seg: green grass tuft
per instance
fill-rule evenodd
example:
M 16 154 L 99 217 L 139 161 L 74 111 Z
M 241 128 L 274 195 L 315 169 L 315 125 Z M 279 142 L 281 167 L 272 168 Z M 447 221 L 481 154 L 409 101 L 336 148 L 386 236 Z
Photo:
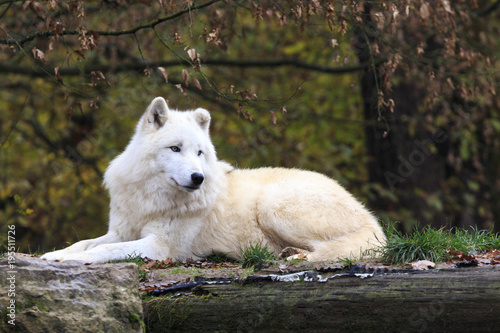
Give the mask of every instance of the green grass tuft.
M 268 246 L 262 246 L 261 242 L 254 245 L 250 242 L 248 248 L 244 249 L 241 249 L 242 254 L 242 258 L 239 260 L 244 268 L 254 266 L 262 260 L 268 261 L 277 259 L 274 253 Z
M 435 262 L 444 261 L 450 258 L 448 251 L 460 251 L 464 253 L 479 252 L 492 249 L 500 249 L 500 239 L 498 235 L 489 231 L 474 229 L 470 231 L 454 228 L 450 230 L 439 229 L 437 230 L 430 227 L 426 227 L 421 230 L 416 230 L 410 235 L 404 235 L 393 227 L 387 231 L 387 243 L 381 250 L 382 261 L 394 264 L 403 264 L 420 260 L 427 260 Z
M 454 229 L 454 237 L 452 238 L 453 242 L 451 245 L 453 247 L 452 250 L 456 250 L 461 251 L 467 253 L 474 251 L 480 252 L 482 251 L 494 249 L 500 249 L 500 239 L 498 234 L 494 234 L 490 231 L 484 230 L 479 230 L 476 228 L 472 228 L 470 232 L 463 229 Z
M 139 276 L 139 280 L 142 281 L 146 280 L 148 272 L 144 270 L 140 269 L 140 266 L 144 264 L 145 262 L 141 256 L 134 253 L 132 254 L 127 256 L 127 259 L 110 261 L 109 263 L 134 263 L 138 266 Z
M 205 260 L 209 262 L 217 263 L 234 262 L 234 260 L 230 258 L 228 254 L 224 253 L 216 252 L 211 252 L 213 253 L 205 257 Z
M 349 268 L 357 263 L 357 258 L 347 257 L 343 258 L 339 258 L 339 262 L 341 263 L 342 267 L 346 267 Z

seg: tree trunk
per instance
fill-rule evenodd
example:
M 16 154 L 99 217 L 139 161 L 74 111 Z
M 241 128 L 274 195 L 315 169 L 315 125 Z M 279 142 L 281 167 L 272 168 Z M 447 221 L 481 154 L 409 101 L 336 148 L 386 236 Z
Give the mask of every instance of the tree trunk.
M 187 296 L 155 298 L 144 303 L 145 324 L 149 332 L 170 331 L 222 331 L 255 332 L 263 331 L 276 332 L 302 331 L 313 332 L 466 332 L 481 332 L 496 331 L 500 324 L 500 265 L 477 269 L 461 269 L 411 273 L 380 274 L 364 279 L 352 276 L 335 277 L 325 282 L 277 282 L 257 280 L 253 282 L 225 284 L 199 285 L 192 294 Z
M 379 109 L 379 93 L 382 93 L 386 102 L 389 94 L 384 91 L 379 66 L 375 64 L 366 70 L 361 79 L 361 88 L 365 119 L 368 124 L 365 129 L 367 151 L 370 158 L 368 166 L 370 183 L 376 183 L 395 194 L 398 202 L 394 202 L 386 195 L 376 192 L 370 206 L 376 210 L 401 213 L 403 207 L 410 212 L 412 218 L 423 226 L 429 224 L 437 228 L 447 225 L 450 227 L 454 225 L 456 218 L 443 210 L 443 200 L 439 195 L 442 191 L 441 187 L 446 180 L 447 175 L 446 162 L 449 134 L 440 129 L 430 133 L 425 127 L 425 113 L 420 110 L 423 99 L 423 94 L 417 84 L 404 79 L 404 74 L 400 73 L 401 82 L 393 87 L 390 95 L 396 104 L 393 113 L 386 106 L 384 111 Z M 366 1 L 364 5 L 365 11 L 363 26 L 356 29 L 355 46 L 360 64 L 373 61 L 372 47 L 379 34 L 370 14 L 371 7 Z M 403 219 L 408 219 L 408 216 L 398 216 L 398 220 Z

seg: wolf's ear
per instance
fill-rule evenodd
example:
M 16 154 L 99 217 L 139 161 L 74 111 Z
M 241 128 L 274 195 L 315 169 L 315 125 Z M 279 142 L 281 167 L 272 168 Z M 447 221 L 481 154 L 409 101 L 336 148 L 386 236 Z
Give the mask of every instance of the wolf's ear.
M 211 118 L 209 113 L 206 109 L 199 108 L 194 111 L 194 116 L 196 121 L 202 129 L 208 132 Z
M 143 128 L 155 129 L 156 130 L 162 127 L 165 123 L 167 119 L 168 115 L 169 109 L 166 102 L 164 98 L 160 97 L 156 97 L 150 104 L 146 110 L 144 118 Z

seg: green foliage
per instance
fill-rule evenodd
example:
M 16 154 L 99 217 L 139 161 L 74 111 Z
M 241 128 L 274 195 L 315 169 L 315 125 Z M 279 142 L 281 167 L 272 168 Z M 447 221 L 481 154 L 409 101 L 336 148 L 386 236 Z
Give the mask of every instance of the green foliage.
M 17 225 L 16 245 L 21 252 L 33 247 L 45 251 L 106 233 L 109 199 L 101 181 L 107 165 L 126 145 L 142 112 L 154 96 L 164 96 L 174 109 L 206 108 L 212 112 L 211 134 L 219 157 L 239 167 L 282 166 L 316 170 L 336 179 L 384 218 L 403 221 L 403 230 L 411 230 L 418 213 L 426 223 L 449 217 L 452 225 L 465 218 L 487 229 L 499 218 L 500 110 L 498 103 L 499 59 L 498 5 L 487 12 L 488 2 L 449 1 L 442 5 L 422 5 L 431 2 L 360 2 L 234 1 L 197 2 L 188 6 L 179 2 L 144 1 L 124 3 L 117 7 L 115 2 L 83 2 L 68 6 L 63 2 L 45 1 L 32 2 L 10 1 L 1 2 L 0 61 L 2 65 L 0 85 L 0 222 L 0 239 L 5 245 L 6 225 Z M 401 148 L 383 140 L 380 146 L 408 160 L 415 148 L 413 140 L 424 140 L 439 127 L 450 134 L 443 147 L 430 148 L 431 154 L 415 171 L 415 178 L 403 180 L 414 187 L 390 190 L 384 182 L 370 182 L 372 163 L 384 173 L 387 160 L 375 161 L 366 144 L 366 126 L 382 128 L 393 115 L 390 131 L 407 140 Z M 369 47 L 372 60 L 382 60 L 378 90 L 380 117 L 366 117 L 360 78 L 374 68 L 360 67 L 358 31 L 368 32 L 375 42 Z M 426 162 L 442 153 L 444 163 L 432 170 L 441 176 L 436 189 L 428 189 L 418 181 L 426 178 Z M 421 100 L 414 114 L 405 114 L 408 95 L 396 95 L 406 85 Z M 255 67 L 252 63 L 273 60 L 280 64 Z M 409 207 L 417 198 L 423 205 Z M 396 108 L 390 111 L 391 99 L 396 100 Z M 373 6 L 366 16 L 364 6 Z M 378 24 L 363 25 L 370 19 Z M 329 74 L 324 68 L 338 69 Z M 132 34 L 125 31 L 140 27 Z
M 415 230 L 411 235 L 405 235 L 392 226 L 387 234 L 387 244 L 381 250 L 381 257 L 382 261 L 396 264 L 403 264 L 413 262 L 419 260 L 427 260 L 435 262 L 445 261 L 450 257 L 447 251 L 459 251 L 465 253 L 478 252 L 491 249 L 500 249 L 500 239 L 499 235 L 489 231 L 474 229 L 470 231 L 458 228 L 453 228 L 449 230 L 440 229 L 436 230 L 428 226 L 420 230 Z
M 146 331 L 146 327 L 144 322 L 143 322 L 138 314 L 134 313 L 130 313 L 128 318 L 130 323 L 135 324 L 136 324 L 137 328 L 140 328 L 144 332 Z
M 133 254 L 128 255 L 126 259 L 114 261 L 110 261 L 110 263 L 115 263 L 119 262 L 126 263 L 134 263 L 139 266 L 140 266 L 145 263 L 145 262 L 141 255 L 133 253 Z
M 343 267 L 351 268 L 350 267 L 355 264 L 356 264 L 357 260 L 356 258 L 350 257 L 346 257 L 344 258 L 340 258 L 339 261 Z
M 500 249 L 500 235 L 494 233 L 490 230 L 478 230 L 478 228 L 473 228 L 469 231 L 463 229 L 457 228 L 453 228 L 451 232 L 453 236 L 451 237 L 452 241 L 450 245 L 450 250 L 460 251 L 465 253 L 469 253 L 475 251 L 479 252 L 492 249 Z
M 261 260 L 267 261 L 272 260 L 276 260 L 276 257 L 274 253 L 268 246 L 264 246 L 260 243 L 255 244 L 249 243 L 249 245 L 247 248 L 241 249 L 242 257 L 240 261 L 243 267 L 246 268 L 257 265 Z
M 383 262 L 398 263 L 402 264 L 424 259 L 432 261 L 442 260 L 446 258 L 446 244 L 444 243 L 443 230 L 436 230 L 431 228 L 427 228 L 421 231 L 417 230 L 410 236 L 405 236 L 400 232 L 395 230 L 390 235 L 385 246 L 382 250 L 382 258 Z

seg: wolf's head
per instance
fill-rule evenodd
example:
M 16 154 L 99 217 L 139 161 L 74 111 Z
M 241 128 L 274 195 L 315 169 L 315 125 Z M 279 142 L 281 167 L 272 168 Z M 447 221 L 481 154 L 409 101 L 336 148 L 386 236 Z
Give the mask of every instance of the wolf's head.
M 187 111 L 181 112 L 169 109 L 165 100 L 161 97 L 157 97 L 149 105 L 138 123 L 135 134 L 126 150 L 117 159 L 120 163 L 113 161 L 108 171 L 116 166 L 130 165 L 133 170 L 121 170 L 120 174 L 125 175 L 131 181 L 153 180 L 159 189 L 179 190 L 183 192 L 193 192 L 204 186 L 210 176 L 210 170 L 216 161 L 215 150 L 209 136 L 210 115 L 208 111 L 200 108 L 193 111 Z

